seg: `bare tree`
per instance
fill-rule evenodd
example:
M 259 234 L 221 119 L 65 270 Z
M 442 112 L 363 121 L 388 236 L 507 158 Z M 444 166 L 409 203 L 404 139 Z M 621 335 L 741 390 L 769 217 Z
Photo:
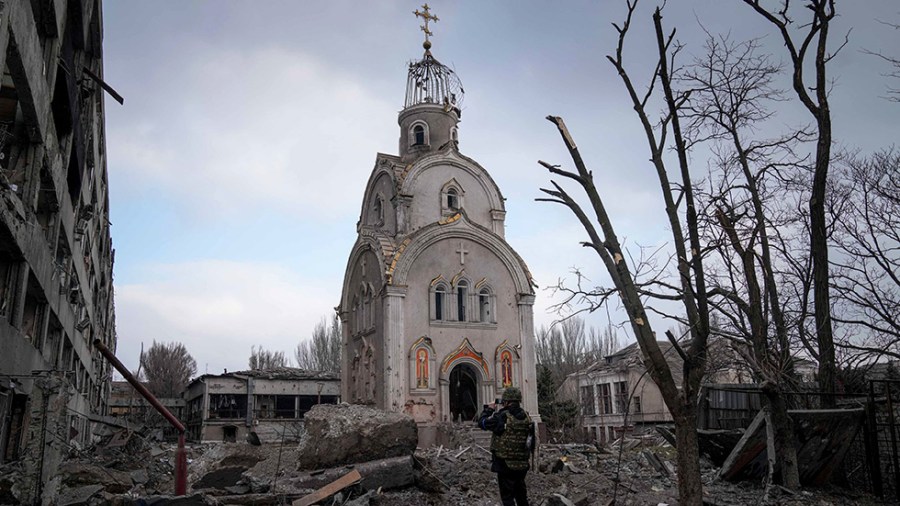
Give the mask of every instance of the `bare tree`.
M 325 317 L 314 327 L 311 339 L 300 341 L 295 351 L 295 358 L 299 368 L 312 370 L 340 372 L 341 368 L 342 333 L 339 317 L 333 316 L 330 327 Z
M 854 338 L 838 344 L 842 347 L 872 358 L 885 355 L 900 360 L 900 151 L 887 150 L 866 158 L 850 158 L 840 173 L 842 177 L 836 192 L 844 196 L 841 206 L 835 208 L 835 241 L 838 247 L 833 261 L 833 288 L 835 295 L 835 321 L 850 327 Z
M 266 370 L 278 368 L 287 367 L 288 363 L 283 351 L 274 351 L 266 350 L 261 346 L 251 346 L 251 355 L 248 361 L 248 365 L 251 370 Z
M 797 97 L 814 119 L 816 143 L 809 203 L 809 248 L 812 267 L 812 285 L 817 357 L 819 365 L 819 385 L 824 394 L 823 401 L 825 406 L 833 405 L 835 388 L 836 367 L 829 285 L 828 234 L 826 216 L 826 193 L 829 170 L 831 165 L 832 131 L 831 117 L 828 96 L 829 87 L 827 64 L 843 46 L 830 53 L 827 46 L 831 21 L 836 15 L 834 0 L 808 0 L 803 3 L 803 12 L 810 16 L 807 23 L 795 23 L 792 17 L 793 10 L 788 0 L 778 2 L 778 6 L 770 9 L 762 5 L 761 0 L 742 0 L 777 29 L 790 58 L 792 87 Z M 804 72 L 808 69 L 813 70 L 811 78 Z M 795 27 L 799 27 L 799 33 L 792 33 Z
M 196 363 L 183 344 L 174 342 L 166 343 L 159 343 L 154 340 L 150 348 L 141 354 L 140 363 L 147 388 L 158 397 L 178 397 L 196 372 Z
M 632 330 L 641 349 L 649 375 L 659 388 L 676 425 L 679 504 L 702 505 L 702 489 L 696 428 L 698 391 L 706 366 L 706 350 L 710 332 L 708 299 L 694 186 L 689 165 L 688 146 L 682 130 L 681 110 L 689 97 L 673 90 L 671 65 L 679 48 L 673 44 L 674 32 L 664 33 L 660 8 L 654 10 L 653 19 L 658 56 L 656 68 L 646 92 L 639 93 L 624 64 L 623 49 L 637 3 L 628 0 L 626 18 L 622 26 L 614 25 L 619 35 L 615 54 L 607 57 L 620 77 L 644 131 L 650 152 L 652 165 L 658 178 L 674 249 L 678 280 L 670 284 L 658 277 L 642 282 L 636 279 L 637 267 L 626 256 L 594 181 L 593 173 L 588 170 L 573 139 L 561 118 L 551 116 L 547 119 L 556 125 L 575 165 L 575 172 L 544 162 L 539 162 L 552 173 L 576 182 L 589 200 L 592 218 L 569 192 L 552 180 L 553 189 L 541 189 L 550 197 L 542 200 L 561 204 L 569 208 L 582 225 L 589 239 L 581 244 L 596 251 L 613 282 L 614 288 L 599 294 L 599 300 L 604 301 L 614 293 L 619 297 L 628 315 Z M 679 385 L 658 343 L 648 316 L 645 301 L 646 297 L 657 297 L 681 302 L 691 335 L 681 343 L 668 333 L 673 348 L 684 362 Z M 663 112 L 660 120 L 651 119 L 649 101 L 656 86 L 661 86 Z M 663 152 L 672 147 L 677 158 L 674 171 L 677 176 L 674 182 L 669 179 L 669 159 Z M 653 289 L 665 290 L 657 294 Z
M 880 51 L 875 51 L 864 49 L 864 53 L 875 56 L 887 64 L 890 70 L 886 71 L 883 76 L 891 80 L 900 80 L 900 57 L 894 55 L 886 54 Z M 900 89 L 888 84 L 887 91 L 888 95 L 884 98 L 894 102 L 900 102 Z M 895 30 L 900 30 L 900 24 L 886 22 L 880 21 L 884 25 Z
M 755 140 L 752 133 L 772 115 L 765 106 L 782 96 L 772 83 L 781 69 L 766 54 L 759 55 L 757 40 L 734 44 L 726 37 L 708 35 L 707 52 L 686 71 L 681 81 L 693 91 L 684 116 L 690 118 L 689 138 L 713 142 L 715 171 L 709 194 L 704 197 L 709 222 L 700 224 L 709 250 L 718 261 L 715 270 L 710 269 L 711 304 L 727 323 L 716 329 L 737 341 L 763 388 L 770 440 L 777 451 L 771 453 L 770 473 L 774 471 L 776 454 L 783 485 L 793 490 L 799 487 L 799 473 L 793 430 L 783 392 L 789 389 L 792 369 L 791 345 L 770 238 L 771 218 L 780 214 L 778 207 L 784 198 L 779 176 L 783 171 L 793 172 L 800 160 L 793 153 L 794 146 L 807 135 L 802 130 L 781 138 Z

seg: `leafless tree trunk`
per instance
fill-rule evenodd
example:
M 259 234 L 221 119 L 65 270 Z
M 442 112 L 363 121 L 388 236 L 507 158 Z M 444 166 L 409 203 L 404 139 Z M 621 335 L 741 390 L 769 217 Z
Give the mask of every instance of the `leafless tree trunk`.
M 792 147 L 806 135 L 802 131 L 784 138 L 755 141 L 749 139 L 756 126 L 771 116 L 765 105 L 781 96 L 771 84 L 780 69 L 765 56 L 757 55 L 758 43 L 754 41 L 736 44 L 723 37 L 708 36 L 706 55 L 695 62 L 681 81 L 692 89 L 692 98 L 685 114 L 692 119 L 689 138 L 694 141 L 711 140 L 716 147 L 718 188 L 712 190 L 707 202 L 718 226 L 706 224 L 711 251 L 719 255 L 724 273 L 710 277 L 710 284 L 723 300 L 714 306 L 723 316 L 741 322 L 728 326 L 753 356 L 749 361 L 758 380 L 765 385 L 764 396 L 772 440 L 778 443 L 778 461 L 784 486 L 793 489 L 799 488 L 799 474 L 793 428 L 782 393 L 791 379 L 792 361 L 790 343 L 769 238 L 769 217 L 774 196 L 763 188 L 772 186 L 773 173 L 793 164 Z
M 769 9 L 763 6 L 760 0 L 742 0 L 778 30 L 788 52 L 792 69 L 792 84 L 797 97 L 814 118 L 817 138 L 809 208 L 810 226 L 810 254 L 812 261 L 812 282 L 820 389 L 824 392 L 823 405 L 834 406 L 835 381 L 836 369 L 829 286 L 828 238 L 825 206 L 828 174 L 831 162 L 832 129 L 828 95 L 827 64 L 834 55 L 828 53 L 827 46 L 830 24 L 835 15 L 835 0 L 807 0 L 804 4 L 811 16 L 809 22 L 802 25 L 802 31 L 796 38 L 791 32 L 793 21 L 790 16 L 790 4 L 788 0 L 782 1 L 778 9 Z M 813 74 L 812 82 L 803 74 L 808 64 L 810 49 L 814 52 L 812 64 Z
M 691 336 L 684 346 L 672 338 L 672 344 L 684 363 L 679 386 L 658 343 L 647 314 L 643 297 L 652 295 L 635 281 L 634 266 L 630 266 L 602 199 L 573 139 L 561 118 L 551 116 L 546 118 L 556 125 L 575 165 L 575 172 L 544 162 L 539 162 L 552 173 L 576 182 L 588 198 L 593 217 L 589 216 L 571 194 L 553 180 L 553 189 L 541 189 L 551 198 L 539 199 L 564 205 L 570 209 L 582 225 L 590 239 L 582 244 L 594 250 L 602 261 L 629 316 L 632 330 L 643 353 L 648 373 L 659 388 L 676 425 L 679 503 L 686 505 L 702 505 L 702 493 L 696 425 L 698 391 L 705 367 L 709 327 L 709 311 L 696 204 L 688 161 L 688 148 L 682 133 L 680 110 L 687 98 L 673 92 L 669 60 L 678 50 L 671 45 L 675 33 L 663 34 L 661 10 L 656 9 L 653 15 L 658 54 L 657 68 L 648 91 L 643 97 L 638 93 L 624 65 L 623 48 L 637 3 L 629 1 L 626 20 L 621 26 L 615 25 L 619 38 L 615 56 L 607 56 L 622 80 L 645 132 L 653 166 L 659 180 L 675 251 L 679 281 L 672 294 L 663 297 L 682 301 Z M 657 81 L 663 90 L 664 113 L 657 132 L 655 122 L 650 119 L 647 103 Z M 666 139 L 670 132 L 677 157 L 678 184 L 670 181 L 664 152 L 669 146 Z

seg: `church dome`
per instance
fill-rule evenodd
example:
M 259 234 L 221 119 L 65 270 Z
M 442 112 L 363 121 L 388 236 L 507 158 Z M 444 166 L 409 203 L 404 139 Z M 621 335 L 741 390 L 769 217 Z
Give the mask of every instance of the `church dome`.
M 434 58 L 428 48 L 431 43 L 425 42 L 426 51 L 422 59 L 418 61 L 409 63 L 409 67 L 404 108 L 409 108 L 421 104 L 431 104 L 442 105 L 447 110 L 454 109 L 459 115 L 464 93 L 461 81 L 454 71 Z

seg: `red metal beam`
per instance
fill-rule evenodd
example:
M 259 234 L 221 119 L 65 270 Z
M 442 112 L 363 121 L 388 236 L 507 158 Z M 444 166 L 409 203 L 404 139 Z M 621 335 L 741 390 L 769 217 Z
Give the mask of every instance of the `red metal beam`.
M 93 343 L 96 348 L 151 405 L 175 428 L 179 431 L 179 438 L 176 456 L 176 464 L 175 495 L 185 495 L 186 491 L 187 470 L 185 448 L 185 428 L 183 424 L 131 373 L 103 343 L 100 339 L 95 339 Z

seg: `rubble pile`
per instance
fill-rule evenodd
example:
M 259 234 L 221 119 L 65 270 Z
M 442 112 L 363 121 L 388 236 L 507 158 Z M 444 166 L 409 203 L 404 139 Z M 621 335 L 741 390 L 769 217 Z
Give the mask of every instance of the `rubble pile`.
M 209 505 L 322 504 L 332 506 L 468 505 L 485 506 L 498 504 L 496 475 L 490 471 L 489 438 L 468 426 L 448 425 L 443 446 L 415 449 L 415 424 L 405 415 L 385 413 L 358 406 L 332 406 L 311 412 L 307 436 L 298 444 L 263 444 L 257 447 L 246 442 L 194 444 L 188 447 L 188 496 L 172 498 L 175 445 L 156 441 L 139 433 L 120 433 L 85 452 L 73 453 L 60 470 L 57 495 L 45 504 L 74 505 L 190 504 Z M 583 444 L 541 444 L 526 480 L 532 504 L 544 506 L 635 505 L 677 504 L 675 450 L 664 438 L 656 434 L 628 435 L 605 447 Z M 807 489 L 794 493 L 773 485 L 767 491 L 756 481 L 733 483 L 717 480 L 718 467 L 703 460 L 705 504 L 712 506 L 757 504 L 766 492 L 770 504 L 821 506 L 845 504 L 881 504 L 871 498 L 842 489 Z M 17 504 L 12 495 L 8 467 L 0 468 L 0 504 Z

